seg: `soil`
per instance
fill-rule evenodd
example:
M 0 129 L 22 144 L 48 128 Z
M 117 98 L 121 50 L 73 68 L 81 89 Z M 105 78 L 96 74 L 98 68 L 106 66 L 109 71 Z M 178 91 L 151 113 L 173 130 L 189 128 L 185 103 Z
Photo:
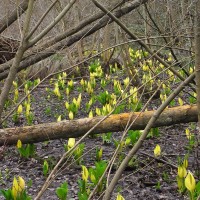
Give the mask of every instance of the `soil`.
M 181 124 L 168 127 L 159 128 L 159 136 L 148 137 L 144 142 L 141 148 L 133 158 L 133 164 L 127 167 L 114 191 L 111 199 L 115 199 L 118 192 L 127 200 L 155 200 L 159 199 L 166 200 L 180 200 L 187 199 L 186 195 L 181 195 L 178 191 L 176 180 L 177 172 L 177 168 L 173 165 L 177 165 L 179 156 L 182 159 L 188 151 L 186 147 L 188 143 L 185 133 L 185 129 L 192 126 L 190 124 Z M 21 158 L 17 150 L 16 146 L 4 146 L 3 154 L 0 157 L 0 189 L 7 189 L 12 186 L 13 177 L 20 175 L 25 179 L 28 193 L 33 199 L 44 183 L 46 178 L 43 174 L 43 163 L 45 158 L 48 162 L 51 169 L 53 167 L 65 151 L 64 144 L 67 144 L 67 139 L 59 139 L 61 140 L 48 141 L 35 144 L 36 148 L 36 155 L 32 158 L 25 159 Z M 50 100 L 45 89 L 48 83 L 41 85 L 32 95 L 33 98 L 31 108 L 34 115 L 34 124 L 56 121 L 57 117 L 61 114 L 68 120 L 64 105 L 65 101 L 57 98 L 52 94 Z M 58 199 L 55 193 L 56 188 L 65 181 L 68 183 L 69 190 L 68 199 L 78 199 L 78 181 L 81 177 L 81 167 L 76 164 L 74 164 L 69 167 L 65 167 L 56 175 L 55 179 L 40 199 L 47 199 L 51 200 Z M 119 139 L 122 134 L 121 132 L 112 133 L 112 142 L 103 144 L 102 135 L 86 138 L 84 141 L 85 146 L 83 160 L 82 164 L 88 167 L 94 166 L 95 161 L 96 147 L 103 147 L 103 160 L 109 161 L 115 148 L 113 141 Z M 8 127 L 15 126 L 21 126 L 26 125 L 26 119 L 22 116 L 18 124 L 13 124 L 12 119 L 8 119 L 7 124 Z M 153 151 L 157 143 L 162 147 L 162 156 L 155 160 Z M 76 118 L 88 117 L 88 114 L 82 106 Z M 70 95 L 70 100 L 79 95 L 78 84 Z M 191 152 L 189 159 L 189 169 L 193 170 L 194 164 L 193 154 Z M 89 96 L 83 93 L 82 96 L 82 105 L 89 101 Z M 159 104 L 159 100 L 155 99 L 150 106 L 154 108 Z M 109 182 L 116 170 L 115 166 L 110 173 Z M 126 148 L 123 153 L 126 154 L 130 148 Z M 101 199 L 98 194 L 94 199 Z M 96 92 L 102 91 L 102 89 L 97 89 Z M 49 113 L 47 108 L 51 108 Z M 191 124 L 195 127 L 195 123 Z M 0 199 L 4 199 L 2 196 Z

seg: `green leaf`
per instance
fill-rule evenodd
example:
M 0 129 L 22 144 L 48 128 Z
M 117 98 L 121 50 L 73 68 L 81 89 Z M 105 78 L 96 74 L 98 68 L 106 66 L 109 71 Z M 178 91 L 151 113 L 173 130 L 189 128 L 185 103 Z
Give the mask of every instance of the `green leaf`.
M 13 199 L 12 194 L 12 193 L 11 189 L 7 189 L 9 190 L 0 190 L 0 194 L 2 194 L 5 198 L 7 200 L 12 200 Z
M 45 160 L 43 166 L 43 172 L 44 176 L 46 176 L 48 172 L 49 168 L 48 162 Z
M 196 185 L 196 189 L 195 187 L 196 191 L 196 195 L 199 196 L 200 194 L 200 180 Z
M 66 192 L 64 188 L 57 188 L 56 191 L 56 193 L 59 199 L 64 200 L 66 200 L 67 197 Z
M 62 183 L 64 184 L 60 184 L 62 185 L 56 189 L 56 193 L 59 199 L 62 200 L 66 200 L 67 198 L 68 190 L 68 186 L 66 182 Z
M 83 193 L 79 192 L 78 191 L 78 196 L 79 200 L 88 200 L 88 196 L 86 192 Z
M 139 130 L 134 130 L 136 131 L 130 130 L 128 132 L 128 136 L 131 140 L 132 145 L 136 143 L 139 138 L 141 134 L 141 131 Z

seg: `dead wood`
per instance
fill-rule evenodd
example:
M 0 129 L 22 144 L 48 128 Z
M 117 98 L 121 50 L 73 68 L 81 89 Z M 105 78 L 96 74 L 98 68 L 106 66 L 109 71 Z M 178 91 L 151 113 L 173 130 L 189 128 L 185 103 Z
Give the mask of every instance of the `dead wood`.
M 0 39 L 0 64 L 2 64 L 15 57 L 15 55 L 19 46 L 19 41 L 15 40 L 11 38 L 7 38 L 3 36 L 1 36 Z
M 57 52 L 62 49 L 62 50 L 72 45 L 76 42 L 83 38 L 84 38 L 94 33 L 98 30 L 110 23 L 114 21 L 107 16 L 103 16 L 94 26 L 93 24 L 88 27 L 83 28 L 79 29 L 80 31 L 74 33 L 74 29 L 72 29 L 63 34 L 62 34 L 58 37 L 56 37 L 56 40 L 50 40 L 50 42 L 47 42 L 44 46 L 51 44 L 50 47 L 49 47 L 42 51 L 35 54 L 34 52 L 30 53 L 26 58 L 24 58 L 20 65 L 18 69 L 18 72 L 36 63 L 49 57 L 53 55 Z M 146 2 L 149 0 L 141 0 L 139 1 L 134 1 L 131 3 L 129 3 L 125 6 L 115 11 L 114 14 L 117 18 L 119 18 L 127 14 Z M 0 66 L 0 80 L 2 80 L 7 77 L 9 70 L 10 64 L 9 62 Z M 95 15 L 93 20 L 92 18 L 87 22 L 95 20 L 94 19 L 98 19 L 102 15 Z M 67 38 L 66 41 L 62 39 Z M 84 24 L 86 23 L 83 23 L 80 27 Z
M 9 144 L 15 144 L 19 138 L 23 143 L 33 143 L 62 138 L 66 139 L 71 137 L 75 138 L 79 137 L 83 135 L 101 120 L 102 120 L 103 116 L 99 116 L 100 117 L 78 119 L 76 120 L 66 120 L 59 122 L 46 123 L 37 125 L 21 127 L 10 128 L 2 129 L 0 131 L 0 145 Z M 95 128 L 90 134 L 96 134 L 110 132 L 114 132 L 123 131 L 131 117 L 131 123 L 134 119 L 135 121 L 131 128 L 133 130 L 140 130 L 144 129 L 146 125 L 154 113 L 156 111 L 146 111 L 142 113 L 138 112 L 117 114 L 111 115 Z M 177 107 L 165 109 L 163 113 L 160 115 L 159 119 L 155 122 L 154 127 L 168 126 L 175 124 L 193 122 L 197 122 L 198 119 L 197 114 L 197 106 L 186 105 Z

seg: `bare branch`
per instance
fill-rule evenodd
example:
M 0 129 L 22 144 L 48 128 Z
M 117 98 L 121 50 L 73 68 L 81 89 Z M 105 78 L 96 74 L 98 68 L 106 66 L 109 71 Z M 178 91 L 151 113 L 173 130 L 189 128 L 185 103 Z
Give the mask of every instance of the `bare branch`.
M 33 46 L 35 44 L 49 32 L 63 17 L 66 14 L 76 1 L 77 0 L 71 0 L 69 3 L 62 11 L 54 20 L 51 24 L 48 25 L 50 26 L 48 26 L 37 36 L 29 42 L 29 47 Z
M 157 60 L 161 63 L 167 68 L 169 68 L 170 71 L 174 73 L 174 75 L 175 75 L 183 81 L 186 79 L 181 75 L 166 62 L 155 52 L 150 49 L 143 41 L 139 40 L 138 39 L 138 43 L 145 48 L 147 52 L 148 52 Z M 132 39 L 136 40 L 139 38 L 134 34 L 118 19 L 109 11 L 103 6 L 95 0 L 92 0 L 96 6 L 102 10 L 104 12 L 120 26 Z M 191 87 L 195 92 L 195 90 L 191 85 Z
M 42 22 L 46 16 L 57 2 L 59 0 L 55 0 L 46 11 L 42 16 L 38 22 L 28 35 L 27 34 L 26 40 L 28 40 L 34 33 Z
M 110 184 L 106 190 L 103 200 L 110 200 L 111 195 L 116 185 L 124 170 L 133 156 L 134 156 L 143 143 L 144 140 L 146 139 L 147 135 L 152 127 L 154 126 L 157 120 L 159 120 L 160 115 L 162 114 L 164 110 L 175 97 L 182 91 L 184 87 L 194 79 L 195 75 L 195 73 L 192 73 L 187 79 L 181 83 L 173 93 L 168 97 L 164 103 L 162 103 L 160 107 L 155 111 L 145 128 L 142 134 L 137 142 L 129 152 L 117 170 Z
M 22 3 L 17 6 L 16 7 L 14 11 L 13 9 L 13 11 L 9 17 L 7 16 L 4 17 L 0 22 L 0 33 L 1 33 L 7 28 L 14 22 L 16 21 L 18 17 L 22 15 L 26 10 L 28 7 L 28 0 L 24 0 Z
M 56 44 L 40 52 L 35 52 L 36 54 L 27 55 L 27 57 L 20 65 L 18 69 L 18 72 L 44 59 L 45 59 L 50 56 L 55 54 L 57 51 L 65 48 L 70 46 L 81 39 L 86 37 L 92 34 L 103 27 L 109 22 L 109 23 L 113 22 L 108 16 L 104 16 L 99 22 L 94 25 L 92 25 L 83 29 L 82 27 L 81 31 L 78 32 L 77 31 L 81 29 L 77 29 L 86 25 L 86 21 L 85 21 L 74 30 L 74 28 L 68 31 L 68 32 L 64 34 L 60 35 L 59 40 L 63 39 L 64 35 L 65 36 L 66 38 L 67 33 L 72 36 L 72 34 L 74 35 L 64 41 L 59 42 Z M 117 18 L 119 18 L 137 8 L 140 4 L 138 1 L 134 0 L 133 2 L 115 11 L 114 14 Z M 5 79 L 3 78 L 7 77 L 9 67 L 8 63 L 1 65 L 0 70 L 0 80 Z M 97 15 L 95 15 L 95 18 L 101 17 L 103 15 L 101 14 Z M 88 21 L 92 21 L 91 17 Z M 75 35 L 73 31 L 77 32 L 76 34 Z M 145 2 L 148 0 L 142 0 Z

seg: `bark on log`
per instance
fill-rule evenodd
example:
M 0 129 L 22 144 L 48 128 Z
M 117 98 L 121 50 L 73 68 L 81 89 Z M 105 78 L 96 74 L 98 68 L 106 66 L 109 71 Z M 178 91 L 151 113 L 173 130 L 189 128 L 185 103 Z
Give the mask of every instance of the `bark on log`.
M 33 143 L 56 139 L 61 138 L 67 139 L 72 137 L 74 138 L 82 136 L 101 120 L 102 120 L 103 116 L 102 117 L 86 118 L 74 120 L 66 120 L 59 122 L 47 123 L 38 125 L 21 127 L 1 129 L 0 132 L 0 146 L 5 143 L 10 145 L 12 144 L 16 144 L 19 138 L 23 143 Z M 144 129 L 146 125 L 154 113 L 154 111 L 147 111 L 142 113 L 138 112 L 117 114 L 111 115 L 95 128 L 91 133 L 96 134 L 102 133 L 111 132 L 123 131 L 130 117 L 132 122 L 135 118 L 136 119 L 135 123 L 131 127 L 132 130 L 140 130 Z M 167 109 L 161 114 L 159 118 L 154 125 L 154 127 L 167 126 L 175 124 L 193 122 L 197 122 L 197 106 L 193 105 L 193 106 L 186 105 Z

